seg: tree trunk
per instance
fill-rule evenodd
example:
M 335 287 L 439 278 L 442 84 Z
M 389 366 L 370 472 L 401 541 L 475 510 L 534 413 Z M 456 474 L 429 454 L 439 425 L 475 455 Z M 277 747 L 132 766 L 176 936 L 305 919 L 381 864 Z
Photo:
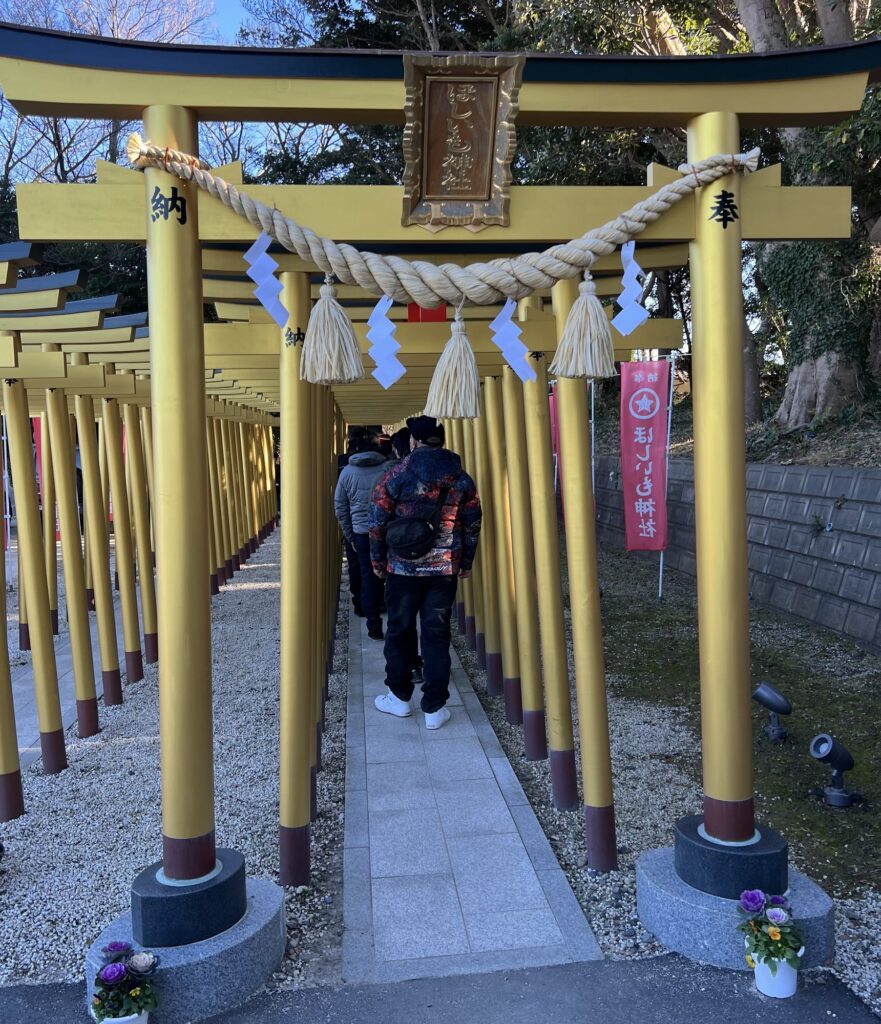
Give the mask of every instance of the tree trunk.
M 816 9 L 818 21 L 822 34 L 824 44 L 829 45 L 853 43 L 853 28 L 846 0 L 816 0 Z
M 742 23 L 756 52 L 764 52 L 788 49 L 789 39 L 781 14 L 774 0 L 737 0 L 736 5 Z
M 764 417 L 764 413 L 760 387 L 760 377 L 756 349 L 755 338 L 744 317 L 743 327 L 744 391 L 745 421 L 747 425 L 761 421 Z
M 831 351 L 805 360 L 793 368 L 789 373 L 782 403 L 774 419 L 775 424 L 785 432 L 812 426 L 830 418 L 851 405 L 859 404 L 861 398 L 857 366 L 846 360 L 842 353 Z

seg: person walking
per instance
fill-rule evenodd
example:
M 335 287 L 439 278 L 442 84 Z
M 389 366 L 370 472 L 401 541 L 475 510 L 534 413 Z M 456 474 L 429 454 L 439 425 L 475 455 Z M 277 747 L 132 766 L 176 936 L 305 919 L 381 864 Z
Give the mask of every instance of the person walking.
M 373 572 L 368 533 L 368 521 L 372 492 L 377 481 L 388 469 L 388 461 L 378 449 L 374 435 L 365 433 L 354 437 L 347 463 L 340 474 L 335 491 L 335 513 L 345 538 L 355 551 L 360 575 L 360 609 L 367 620 L 368 636 L 374 640 L 383 640 L 381 611 L 382 603 L 382 585 Z
M 481 507 L 474 482 L 463 469 L 459 456 L 445 449 L 444 429 L 433 417 L 419 416 L 406 421 L 411 434 L 411 454 L 392 468 L 376 483 L 369 518 L 370 548 L 374 573 L 385 582 L 387 617 L 385 648 L 387 693 L 376 698 L 375 705 L 380 712 L 407 718 L 412 712 L 414 654 L 412 641 L 418 617 L 422 656 L 422 708 L 428 730 L 440 728 L 449 720 L 450 626 L 458 579 L 469 577 L 477 549 L 481 523 Z

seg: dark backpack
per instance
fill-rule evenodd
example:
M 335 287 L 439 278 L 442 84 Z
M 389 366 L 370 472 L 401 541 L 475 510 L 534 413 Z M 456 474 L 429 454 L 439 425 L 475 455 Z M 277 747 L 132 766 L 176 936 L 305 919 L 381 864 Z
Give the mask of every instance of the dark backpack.
M 387 547 L 393 555 L 406 560 L 416 560 L 425 556 L 431 551 L 435 544 L 440 525 L 441 514 L 450 488 L 445 486 L 441 491 L 436 509 L 432 516 L 428 519 L 418 516 L 409 516 L 393 519 L 386 526 L 385 538 Z

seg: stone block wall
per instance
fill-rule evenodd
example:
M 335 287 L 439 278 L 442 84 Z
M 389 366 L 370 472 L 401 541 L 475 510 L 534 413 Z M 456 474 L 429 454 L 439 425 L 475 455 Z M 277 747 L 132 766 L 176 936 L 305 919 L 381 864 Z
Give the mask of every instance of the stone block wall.
M 750 464 L 747 469 L 750 588 L 753 600 L 791 613 L 881 650 L 881 469 Z M 693 575 L 696 571 L 694 529 L 694 482 L 692 461 L 674 460 L 670 464 L 668 504 L 669 542 L 665 563 Z M 623 510 L 618 459 L 604 457 L 597 459 L 596 476 L 597 529 L 599 543 L 624 548 Z

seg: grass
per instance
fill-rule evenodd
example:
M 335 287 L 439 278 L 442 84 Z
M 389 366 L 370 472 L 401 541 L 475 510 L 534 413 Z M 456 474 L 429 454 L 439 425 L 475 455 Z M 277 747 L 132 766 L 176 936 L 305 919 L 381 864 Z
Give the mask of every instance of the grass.
M 785 720 L 790 736 L 785 744 L 773 744 L 763 732 L 768 713 L 755 704 L 753 738 L 757 817 L 781 832 L 789 842 L 792 862 L 837 896 L 851 895 L 864 886 L 881 887 L 881 815 L 879 811 L 879 759 L 878 724 L 881 720 L 881 659 L 836 636 L 766 608 L 751 608 L 752 684 L 766 678 L 791 700 L 794 712 Z M 678 572 L 668 573 L 664 603 L 656 601 L 657 562 L 619 552 L 602 552 L 600 562 L 607 672 L 610 688 L 615 694 L 683 710 L 698 734 L 700 712 L 698 647 L 694 580 Z M 825 807 L 821 794 L 832 773 L 808 754 L 809 740 L 819 732 L 829 732 L 847 745 L 857 763 L 845 783 L 862 794 L 865 802 L 846 811 Z M 684 767 L 697 778 L 700 772 L 699 751 Z

